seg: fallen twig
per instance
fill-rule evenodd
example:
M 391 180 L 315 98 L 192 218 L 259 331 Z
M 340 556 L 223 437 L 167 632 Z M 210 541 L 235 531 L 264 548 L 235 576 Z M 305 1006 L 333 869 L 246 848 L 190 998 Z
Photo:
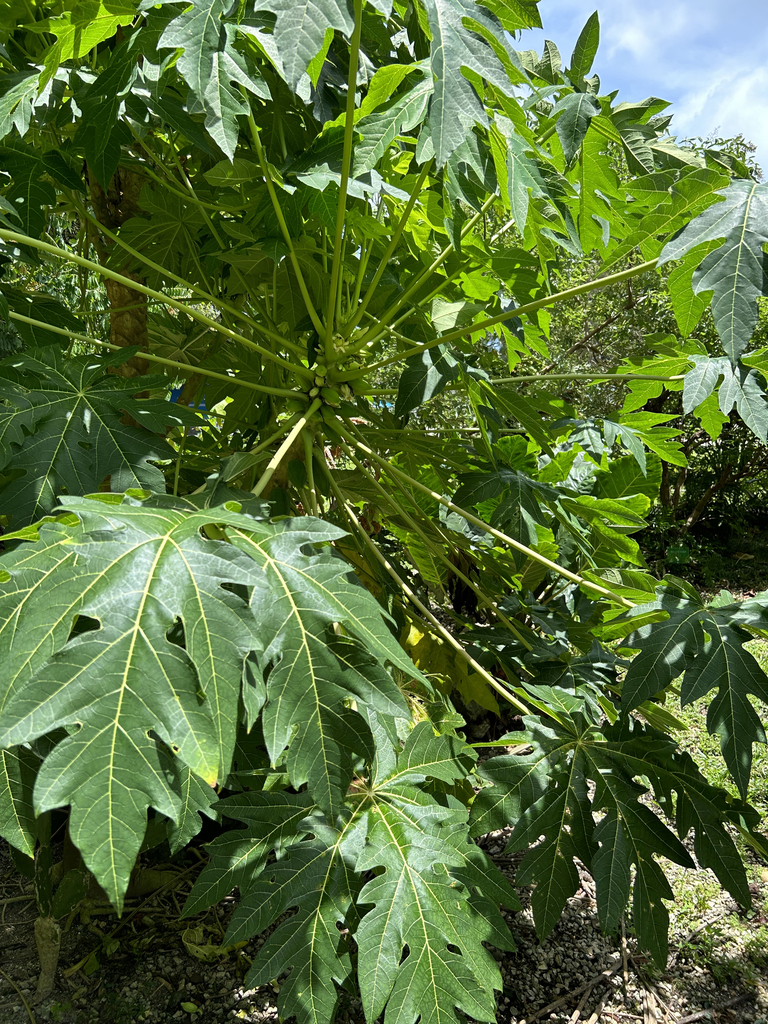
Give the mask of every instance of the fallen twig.
M 581 986 L 567 993 L 550 1004 L 537 1011 L 533 1015 L 518 1022 L 518 1024 L 530 1024 L 556 1009 L 571 999 L 589 991 L 603 981 L 610 979 L 619 969 L 621 965 L 621 959 L 618 958 L 607 968 L 592 979 Z
M 587 1024 L 597 1024 L 605 1006 L 612 994 L 610 990 L 603 998 L 595 1010 L 586 1023 Z
M 576 1009 L 569 1019 L 568 1024 L 576 1024 L 591 994 L 591 989 L 587 989 L 583 994 Z
M 728 1009 L 749 998 L 749 994 L 744 993 L 717 1007 L 713 1007 L 705 1010 L 701 1010 L 694 1013 L 678 1019 L 677 1024 L 692 1024 L 709 1016 L 714 1012 L 719 1012 L 723 1010 Z
M 4 971 L 0 968 L 0 973 L 6 980 L 13 987 L 22 1003 L 28 1015 L 31 1024 L 37 1024 L 36 1016 L 23 994 L 11 977 Z

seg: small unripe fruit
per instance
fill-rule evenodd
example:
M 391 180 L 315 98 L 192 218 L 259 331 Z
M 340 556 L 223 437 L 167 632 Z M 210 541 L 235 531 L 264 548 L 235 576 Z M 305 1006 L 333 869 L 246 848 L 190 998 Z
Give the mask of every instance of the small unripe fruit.
M 318 397 L 316 396 L 320 394 L 320 388 L 316 386 L 309 391 L 309 397 L 312 398 Z
M 330 387 L 323 387 L 320 393 L 325 402 L 331 406 L 337 407 L 340 403 L 340 397 L 338 391 Z

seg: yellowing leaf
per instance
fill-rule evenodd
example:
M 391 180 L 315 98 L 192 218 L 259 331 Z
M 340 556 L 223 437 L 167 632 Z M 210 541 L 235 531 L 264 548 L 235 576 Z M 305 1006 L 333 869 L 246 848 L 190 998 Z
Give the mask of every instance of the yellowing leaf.
M 480 675 L 473 670 L 469 670 L 466 662 L 457 656 L 455 651 L 446 641 L 432 633 L 422 631 L 411 623 L 404 644 L 416 666 L 427 675 L 438 675 L 450 681 L 452 685 L 459 693 L 466 704 L 475 701 L 479 706 L 498 714 L 499 706 L 493 693 Z
M 244 947 L 248 942 L 242 941 L 227 945 L 217 945 L 205 940 L 205 932 L 202 926 L 193 928 L 187 928 L 182 934 L 182 940 L 188 953 L 196 959 L 206 962 L 214 962 L 233 951 Z M 188 1012 L 196 1012 L 197 1008 L 192 1004 L 182 1004 L 182 1008 L 195 1007 Z

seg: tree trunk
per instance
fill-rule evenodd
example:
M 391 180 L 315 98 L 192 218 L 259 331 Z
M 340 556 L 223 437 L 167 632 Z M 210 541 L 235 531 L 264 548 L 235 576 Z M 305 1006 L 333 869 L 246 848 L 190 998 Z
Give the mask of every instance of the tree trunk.
M 139 172 L 119 166 L 105 193 L 90 171 L 88 175 L 91 200 L 95 216 L 102 225 L 114 232 L 127 220 L 140 214 L 139 197 L 146 179 Z M 147 299 L 145 295 L 119 282 L 106 279 L 105 284 L 110 306 L 110 342 L 121 347 L 137 346 L 146 351 L 148 347 Z M 109 237 L 94 230 L 90 236 L 103 266 L 109 261 L 114 269 L 124 276 L 142 285 L 145 279 L 130 268 L 130 262 L 114 261 L 113 256 L 120 249 Z M 134 356 L 115 371 L 129 378 L 148 372 L 148 362 L 140 356 Z
M 671 508 L 670 485 L 670 477 L 669 464 L 666 462 L 662 462 L 662 473 L 659 497 L 661 505 L 666 508 Z
M 704 493 L 683 526 L 683 532 L 687 532 L 698 520 L 715 494 L 725 488 L 732 476 L 732 470 L 728 466 L 722 473 L 717 482 L 711 485 Z

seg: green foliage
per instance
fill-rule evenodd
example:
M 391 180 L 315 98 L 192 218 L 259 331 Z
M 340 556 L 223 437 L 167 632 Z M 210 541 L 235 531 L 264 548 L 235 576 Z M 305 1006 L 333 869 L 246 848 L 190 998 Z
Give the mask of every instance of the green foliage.
M 328 1021 L 337 1000 L 333 982 L 346 983 L 351 974 L 350 946 L 338 929 L 361 920 L 355 933 L 360 965 L 359 979 L 366 1019 L 375 1020 L 384 1008 L 394 1021 L 458 1021 L 457 1008 L 489 1022 L 496 1016 L 492 990 L 501 988 L 500 971 L 482 941 L 507 949 L 513 945 L 497 904 L 519 909 L 518 899 L 504 877 L 469 839 L 466 813 L 460 805 L 448 806 L 419 786 L 429 779 L 449 783 L 463 778 L 476 758 L 471 748 L 449 737 L 435 737 L 431 724 L 417 724 L 402 750 L 365 790 L 357 793 L 335 829 L 301 795 L 254 793 L 221 801 L 221 812 L 249 825 L 246 832 L 229 833 L 211 844 L 212 859 L 191 892 L 184 914 L 192 914 L 220 898 L 231 884 L 240 884 L 242 898 L 223 943 L 233 943 L 257 935 L 293 906 L 298 909 L 269 936 L 246 976 L 248 985 L 264 984 L 291 965 L 291 975 L 281 990 L 286 1012 L 306 1021 Z M 286 852 L 279 860 L 269 863 L 266 854 L 279 846 Z
M 488 946 L 512 948 L 500 907 L 519 907 L 514 892 L 473 839 L 511 826 L 510 851 L 526 851 L 516 881 L 532 885 L 537 930 L 548 933 L 577 885 L 576 857 L 595 875 L 601 925 L 614 929 L 629 901 L 639 941 L 664 962 L 670 888 L 659 858 L 694 867 L 683 840 L 742 904 L 750 895 L 728 827 L 762 850 L 749 788 L 754 744 L 766 741 L 756 704 L 768 702 L 765 672 L 744 645 L 767 630 L 768 597 L 706 603 L 681 580 L 653 578 L 637 539 L 671 480 L 728 435 L 766 442 L 765 358 L 754 330 L 764 287 L 764 187 L 752 180 L 742 150 L 676 145 L 662 99 L 617 104 L 591 72 L 600 36 L 595 14 L 578 37 L 567 71 L 551 40 L 540 54 L 511 48 L 509 35 L 540 23 L 534 2 L 264 0 L 12 5 L 0 29 L 0 489 L 5 549 L 0 560 L 0 833 L 21 855 L 33 856 L 50 810 L 68 808 L 70 837 L 119 912 L 140 848 L 165 841 L 177 855 L 199 834 L 203 817 L 243 825 L 217 835 L 184 911 L 194 915 L 238 887 L 241 898 L 224 945 L 271 930 L 247 976 L 253 986 L 281 977 L 280 1014 L 319 1024 L 333 1020 L 340 988 L 359 990 L 367 1022 L 494 1021 L 501 976 Z M 708 726 L 741 798 L 710 782 L 671 737 L 676 679 L 682 704 L 709 699 Z M 478 707 L 502 720 L 479 725 L 498 739 L 510 712 L 526 716 L 517 750 L 479 765 L 472 745 Z M 604 350 L 583 372 L 566 361 L 595 343 Z M 601 338 L 622 317 L 621 305 L 636 326 Z
M 747 623 L 765 629 L 764 610 L 760 602 L 747 601 L 740 604 L 719 602 L 712 608 L 705 607 L 696 594 L 679 597 L 663 591 L 654 604 L 666 617 L 661 623 L 644 625 L 626 642 L 641 649 L 629 667 L 622 689 L 622 703 L 630 710 L 650 697 L 665 690 L 674 679 L 683 674 L 680 703 L 684 706 L 706 696 L 716 687 L 718 694 L 709 706 L 708 727 L 710 733 L 720 737 L 723 756 L 743 798 L 748 794 L 753 742 L 766 743 L 763 726 L 749 699 L 750 693 L 768 703 L 768 689 L 764 672 L 754 657 L 742 646 L 753 637 L 742 625 Z M 642 613 L 646 615 L 653 605 L 644 605 Z
M 571 698 L 562 721 L 547 727 L 533 719 L 527 722 L 533 753 L 522 758 L 506 756 L 488 760 L 479 773 L 491 786 L 481 791 L 472 808 L 472 832 L 477 835 L 506 821 L 511 810 L 517 822 L 506 849 L 510 852 L 527 850 L 516 880 L 536 884 L 532 901 L 537 931 L 543 938 L 552 930 L 567 900 L 579 887 L 574 857 L 588 865 L 595 879 L 599 919 L 603 929 L 616 929 L 631 892 L 631 868 L 634 864 L 633 917 L 638 936 L 660 965 L 666 963 L 668 913 L 663 901 L 673 898 L 669 884 L 655 857 L 660 855 L 687 868 L 694 864 L 679 838 L 640 799 L 648 790 L 635 779 L 648 779 L 661 806 L 675 809 L 678 834 L 683 839 L 693 830 L 695 851 L 700 864 L 712 868 L 723 885 L 742 903 L 747 893 L 746 873 L 723 820 L 748 825 L 752 810 L 744 805 L 727 805 L 724 794 L 707 783 L 688 755 L 678 753 L 675 742 L 649 726 L 640 727 L 630 719 L 602 730 L 597 728 L 598 716 L 585 702 Z M 603 812 L 598 825 L 593 818 L 597 811 Z M 594 796 L 589 796 L 589 782 L 594 784 Z
M 94 490 L 109 476 L 114 490 L 163 487 L 163 475 L 153 462 L 172 455 L 172 451 L 156 433 L 123 424 L 124 413 L 133 413 L 138 424 L 197 424 L 197 417 L 183 409 L 167 411 L 165 402 L 155 400 L 133 401 L 137 393 L 148 385 L 162 383 L 162 379 L 133 381 L 108 373 L 111 368 L 125 361 L 122 353 L 109 356 L 76 356 L 66 359 L 58 348 L 49 347 L 8 360 L 0 367 L 2 412 L 3 468 L 7 482 L 0 493 L 4 511 L 15 522 L 29 523 L 55 508 L 60 494 L 78 495 Z
M 747 348 L 757 322 L 756 298 L 763 294 L 763 245 L 768 239 L 768 187 L 754 182 L 736 181 L 720 194 L 723 199 L 706 210 L 663 250 L 660 262 L 679 259 L 703 244 L 723 239 L 721 246 L 708 252 L 695 273 L 693 287 L 695 293 L 712 291 L 712 313 L 725 351 L 734 365 Z

